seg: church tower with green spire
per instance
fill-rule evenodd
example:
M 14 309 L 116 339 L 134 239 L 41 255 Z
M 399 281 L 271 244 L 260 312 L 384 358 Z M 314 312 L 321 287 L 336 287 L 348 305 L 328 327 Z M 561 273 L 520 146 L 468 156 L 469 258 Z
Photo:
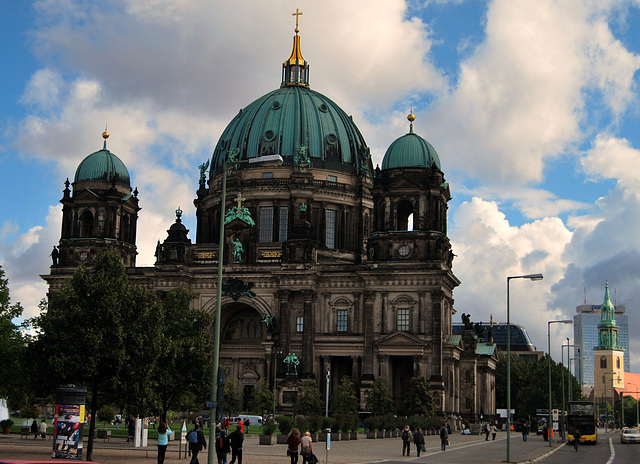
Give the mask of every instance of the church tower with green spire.
M 601 321 L 598 325 L 598 346 L 594 347 L 594 394 L 596 401 L 601 402 L 607 401 L 610 405 L 614 404 L 615 393 L 614 388 L 624 388 L 624 350 L 619 344 L 619 338 L 618 329 L 615 319 L 615 307 L 611 301 L 608 283 L 606 283 L 604 301 L 600 309 L 601 315 Z

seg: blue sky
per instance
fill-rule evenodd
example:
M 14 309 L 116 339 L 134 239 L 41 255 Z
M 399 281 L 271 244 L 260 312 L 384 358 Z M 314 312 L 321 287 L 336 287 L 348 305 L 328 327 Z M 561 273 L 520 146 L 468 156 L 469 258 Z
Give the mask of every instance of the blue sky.
M 193 201 L 198 181 L 198 166 L 210 157 L 219 136 L 238 110 L 280 84 L 281 63 L 289 56 L 295 22 L 290 14 L 299 7 L 303 57 L 310 62 L 311 87 L 335 101 L 355 119 L 378 164 L 391 142 L 408 131 L 407 113 L 413 107 L 416 132 L 428 140 L 438 152 L 453 197 L 449 211 L 449 231 L 455 255 L 454 272 L 463 283 L 454 293 L 457 313 L 470 313 L 473 321 L 506 320 L 506 276 L 542 272 L 546 278 L 542 282 L 511 281 L 511 320 L 526 327 L 539 350 L 547 347 L 547 320 L 572 318 L 579 303 L 601 304 L 607 280 L 630 317 L 632 370 L 640 373 L 640 335 L 632 329 L 640 324 L 640 169 L 639 95 L 640 43 L 640 1 L 624 0 L 407 0 L 258 1 L 229 2 L 212 0 L 105 0 L 101 1 L 45 0 L 0 3 L 4 72 L 0 81 L 0 151 L 1 185 L 0 262 L 7 272 L 13 301 L 21 301 L 31 316 L 47 290 L 39 275 L 49 273 L 51 248 L 59 241 L 63 184 L 84 157 L 102 147 L 101 132 L 109 124 L 109 149 L 124 161 L 140 194 L 141 210 L 138 229 L 139 265 L 152 265 L 155 241 L 163 240 L 179 205 L 188 228 L 195 231 Z M 561 341 L 573 335 L 569 327 L 552 327 L 552 354 L 559 359 Z

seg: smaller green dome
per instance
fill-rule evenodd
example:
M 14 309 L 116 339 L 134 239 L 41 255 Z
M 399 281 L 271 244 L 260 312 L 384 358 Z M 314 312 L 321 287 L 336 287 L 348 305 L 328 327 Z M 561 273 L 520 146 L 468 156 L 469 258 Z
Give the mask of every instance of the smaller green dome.
M 75 174 L 74 182 L 92 180 L 115 181 L 130 187 L 130 180 L 129 173 L 124 163 L 114 154 L 109 151 L 106 147 L 106 136 L 103 149 L 89 155 L 79 164 Z
M 439 157 L 432 145 L 423 138 L 413 132 L 413 121 L 416 117 L 410 114 L 408 118 L 411 123 L 410 128 L 410 132 L 394 141 L 389 147 L 386 152 L 382 162 L 382 170 L 388 169 L 408 167 L 426 167 L 431 168 L 434 164 L 439 170 L 441 168 Z

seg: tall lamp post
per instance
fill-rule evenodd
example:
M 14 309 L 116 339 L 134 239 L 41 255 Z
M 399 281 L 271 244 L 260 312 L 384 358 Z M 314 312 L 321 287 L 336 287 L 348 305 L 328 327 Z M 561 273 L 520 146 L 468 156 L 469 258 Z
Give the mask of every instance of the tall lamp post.
M 608 400 L 607 393 L 607 389 L 606 376 L 611 374 L 612 378 L 611 380 L 612 386 L 612 400 L 611 407 L 614 408 L 615 396 L 615 390 L 613 385 L 615 372 L 603 372 L 603 384 L 604 388 L 603 397 L 603 403 Z M 606 412 L 605 429 L 605 433 L 607 432 L 609 415 L 607 407 L 605 405 Z M 615 421 L 615 410 L 614 412 L 614 423 Z M 620 377 L 618 377 L 618 381 L 620 381 Z
M 216 300 L 214 334 L 213 361 L 212 387 L 209 405 L 210 407 L 210 427 L 208 455 L 208 462 L 213 464 L 216 460 L 215 444 L 215 425 L 217 422 L 217 400 L 218 392 L 220 343 L 221 321 L 221 304 L 224 249 L 224 224 L 226 212 L 226 193 L 227 175 L 228 169 L 232 166 L 237 166 L 241 164 L 247 164 L 263 166 L 277 166 L 281 165 L 283 160 L 280 155 L 268 155 L 265 156 L 235 161 L 225 161 L 223 164 L 223 172 L 220 211 L 219 238 L 219 250 L 218 255 Z
M 274 346 L 272 349 L 274 355 L 273 370 L 273 417 L 275 418 L 276 413 L 277 399 L 277 363 L 278 357 L 282 355 L 282 348 Z
M 511 417 L 510 413 L 511 407 L 511 349 L 510 326 L 510 301 L 509 294 L 510 280 L 515 279 L 529 279 L 533 281 L 538 281 L 543 279 L 543 274 L 526 274 L 528 275 L 510 276 L 507 277 L 507 351 L 507 439 L 506 462 L 510 462 L 510 455 L 511 450 L 510 446 L 511 432 Z
M 548 429 L 548 433 L 553 434 L 553 428 L 552 405 L 552 399 L 551 368 L 551 359 L 550 348 L 551 350 L 550 328 L 551 324 L 555 323 L 559 323 L 570 324 L 574 322 L 571 320 L 555 320 L 551 321 L 548 321 L 548 374 L 549 380 L 548 384 L 549 388 L 549 410 Z M 551 436 L 548 435 L 549 446 L 552 447 L 553 445 L 552 441 Z
M 637 415 L 636 427 L 640 426 L 640 410 L 639 406 L 640 402 L 636 397 Z M 628 382 L 629 384 L 634 386 L 636 390 L 635 393 L 637 398 L 638 394 L 638 386 L 634 383 Z M 622 406 L 623 407 L 624 407 L 623 403 Z

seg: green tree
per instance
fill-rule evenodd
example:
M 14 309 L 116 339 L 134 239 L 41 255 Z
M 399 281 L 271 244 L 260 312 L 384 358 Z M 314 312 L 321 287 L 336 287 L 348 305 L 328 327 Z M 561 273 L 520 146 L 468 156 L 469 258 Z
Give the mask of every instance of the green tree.
M 344 376 L 339 382 L 336 393 L 332 398 L 332 407 L 335 412 L 344 413 L 354 413 L 358 411 L 358 400 L 355 394 L 353 383 L 350 377 Z
M 318 388 L 315 380 L 311 379 L 302 380 L 302 391 L 296 402 L 296 413 L 302 415 L 308 416 L 309 415 L 318 415 L 322 414 L 322 396 Z
M 242 407 L 242 394 L 238 382 L 233 380 L 226 376 L 223 383 L 224 387 L 224 391 L 223 410 L 229 415 L 233 415 L 240 412 Z
M 207 331 L 211 323 L 211 317 L 209 312 L 191 309 L 190 303 L 196 295 L 183 288 L 177 288 L 167 293 L 162 303 L 164 314 L 157 354 L 157 366 L 153 375 L 153 381 L 157 386 L 156 390 L 160 406 L 160 421 L 166 421 L 166 411 L 190 408 L 205 403 L 211 386 L 210 338 Z M 186 391 L 192 395 L 185 395 Z
M 382 377 L 377 377 L 374 381 L 371 389 L 366 396 L 366 401 L 367 409 L 375 416 L 380 416 L 391 413 L 391 414 L 395 414 L 395 406 L 391 394 L 386 386 Z
M 25 343 L 25 339 L 19 326 L 12 321 L 22 315 L 23 309 L 20 303 L 11 304 L 8 281 L 5 277 L 5 272 L 0 265 L 0 360 L 0 380 L 0 397 L 7 398 L 11 404 L 18 405 L 26 404 L 27 399 L 22 381 L 26 373 L 26 369 L 22 369 L 22 360 Z
M 426 378 L 422 377 L 411 377 L 409 390 L 405 399 L 404 405 L 407 412 L 418 415 L 429 416 L 433 415 L 434 411 L 434 402 L 432 394 L 428 389 Z
M 273 408 L 273 399 L 274 401 L 273 393 L 270 389 L 268 384 L 264 378 L 259 380 L 254 390 L 248 403 L 249 412 L 252 414 L 260 415 L 265 411 L 271 411 Z
M 66 280 L 58 291 L 51 293 L 48 309 L 32 321 L 39 334 L 34 343 L 34 352 L 41 355 L 44 364 L 38 369 L 45 376 L 44 380 L 51 387 L 62 384 L 86 385 L 90 400 L 90 415 L 97 418 L 98 405 L 113 400 L 133 414 L 143 413 L 151 407 L 147 398 L 155 398 L 154 392 L 157 386 L 152 377 L 155 368 L 162 325 L 162 313 L 155 295 L 130 284 L 120 258 L 115 250 L 108 250 L 96 258 L 91 269 L 81 266 L 70 279 Z M 91 421 L 87 451 L 87 460 L 92 460 L 94 430 L 96 421 Z

